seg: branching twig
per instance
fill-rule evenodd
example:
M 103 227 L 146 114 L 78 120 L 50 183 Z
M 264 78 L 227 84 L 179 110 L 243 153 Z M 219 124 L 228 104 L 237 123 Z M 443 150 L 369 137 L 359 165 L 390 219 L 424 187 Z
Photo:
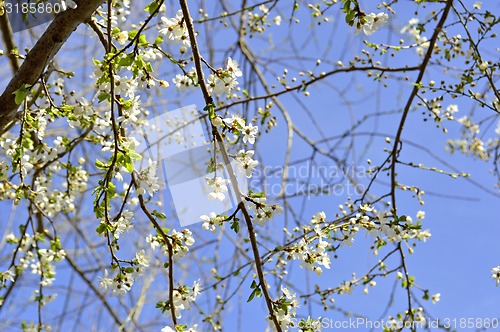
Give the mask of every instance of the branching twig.
M 230 162 L 229 156 L 224 145 L 222 138 L 216 127 L 212 125 L 212 130 L 219 147 L 229 175 L 232 187 L 239 202 L 239 207 L 244 217 L 248 232 L 253 253 L 255 260 L 255 266 L 258 276 L 261 289 L 265 299 L 269 314 L 278 332 L 282 331 L 281 327 L 274 313 L 273 302 L 269 294 L 267 287 L 267 283 L 264 276 L 258 246 L 252 221 L 241 192 L 239 188 L 238 183 Z M 205 83 L 200 52 L 199 52 L 194 29 L 188 7 L 187 0 L 180 0 L 180 3 L 191 44 L 195 66 L 197 71 L 198 81 L 204 97 L 205 103 L 208 105 L 214 103 Z

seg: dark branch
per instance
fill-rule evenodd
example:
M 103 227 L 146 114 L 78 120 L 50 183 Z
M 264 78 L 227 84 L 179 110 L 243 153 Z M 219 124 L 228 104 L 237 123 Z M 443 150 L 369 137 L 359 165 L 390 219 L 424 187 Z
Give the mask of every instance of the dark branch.
M 80 0 L 76 9 L 68 9 L 57 16 L 31 50 L 27 55 L 23 63 L 9 83 L 0 97 L 0 136 L 4 134 L 16 121 L 16 112 L 19 106 L 15 102 L 15 97 L 14 92 L 25 84 L 30 86 L 35 84 L 48 64 L 54 57 L 69 37 L 81 23 L 88 21 L 92 14 L 103 2 L 103 0 Z

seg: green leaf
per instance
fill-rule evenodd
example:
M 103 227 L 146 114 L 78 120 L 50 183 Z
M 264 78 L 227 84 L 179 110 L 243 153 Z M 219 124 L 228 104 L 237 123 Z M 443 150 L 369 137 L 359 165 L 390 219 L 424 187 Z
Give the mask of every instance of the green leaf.
M 163 38 L 160 36 L 158 36 L 155 40 L 154 44 L 157 45 L 161 44 L 163 42 Z
M 107 225 L 103 222 L 102 221 L 96 229 L 96 232 L 100 235 L 101 235 L 107 231 L 108 229 Z
M 145 46 L 149 44 L 145 35 L 143 34 L 141 34 L 139 38 L 139 45 L 141 46 Z
M 348 13 L 349 9 L 350 11 L 351 1 L 349 0 L 343 0 L 344 4 L 344 5 L 342 9 L 344 12 Z
M 215 166 L 214 157 L 211 157 L 207 164 L 206 174 L 213 173 L 215 170 Z
M 98 169 L 102 169 L 104 170 L 108 168 L 108 165 L 98 159 L 96 159 L 95 163 L 96 167 L 100 168 Z
M 264 192 L 251 192 L 250 195 L 251 197 L 258 198 L 265 198 L 265 196 Z
M 26 84 L 23 84 L 20 88 L 13 93 L 15 96 L 15 103 L 18 105 L 20 105 L 25 99 L 26 98 L 29 91 Z
M 124 58 L 120 58 L 119 65 L 123 67 L 129 66 L 133 64 L 134 60 L 134 59 L 133 55 L 126 55 L 128 56 Z
M 129 149 L 128 154 L 130 156 L 131 160 L 137 161 L 135 160 L 142 160 L 142 155 L 141 155 L 134 151 L 130 151 Z
M 145 12 L 146 10 L 149 14 L 153 14 L 155 12 L 159 5 L 156 1 L 154 1 L 152 2 L 145 7 Z
M 348 23 L 352 22 L 356 14 L 357 13 L 353 10 L 349 10 L 349 12 L 347 14 L 345 19 L 346 23 Z
M 108 93 L 104 93 L 104 92 L 100 94 L 99 93 L 98 100 L 99 103 L 105 100 L 109 99 L 110 95 Z
M 236 234 L 237 233 L 239 232 L 239 220 L 238 218 L 234 218 L 232 223 L 231 224 L 230 229 L 234 230 Z
M 208 113 L 210 119 L 213 119 L 215 116 L 215 105 L 213 103 L 209 103 L 211 104 L 207 104 L 203 109 Z
M 132 174 L 134 170 L 134 166 L 130 159 L 130 157 L 127 157 L 128 160 L 126 160 L 125 165 L 126 168 L 128 172 Z
M 284 302 L 280 304 L 281 309 L 285 314 L 285 316 L 288 312 L 288 303 Z
M 247 302 L 251 302 L 256 295 L 258 288 L 257 288 L 255 289 L 254 289 L 247 300 Z
M 421 82 L 417 82 L 419 83 L 414 83 L 414 85 L 417 89 L 421 89 L 423 85 L 423 83 Z
M 131 39 L 135 38 L 136 34 L 137 36 L 138 31 L 136 30 L 131 30 L 133 31 L 129 31 L 128 34 L 129 38 L 133 38 Z
M 164 302 L 160 302 L 162 301 L 158 302 L 157 301 L 156 308 L 159 308 L 162 312 L 163 314 L 168 308 L 169 303 L 168 301 Z
M 166 219 L 166 215 L 165 214 L 160 212 L 156 210 L 153 210 L 152 213 L 152 215 L 156 217 L 161 220 Z

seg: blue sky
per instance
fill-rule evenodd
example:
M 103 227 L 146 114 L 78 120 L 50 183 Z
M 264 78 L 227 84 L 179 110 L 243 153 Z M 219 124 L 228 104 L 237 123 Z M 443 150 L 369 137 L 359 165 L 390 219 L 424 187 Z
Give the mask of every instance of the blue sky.
M 456 319 L 467 318 L 499 318 L 500 296 L 490 273 L 491 268 L 500 264 L 499 224 L 495 208 L 499 203 L 499 194 L 490 194 L 473 183 L 479 184 L 493 192 L 495 180 L 487 163 L 444 152 L 447 138 L 459 138 L 459 126 L 451 121 L 444 124 L 448 131 L 446 135 L 430 121 L 423 122 L 422 108 L 410 113 L 403 135 L 403 149 L 400 159 L 448 170 L 447 166 L 412 143 L 430 150 L 437 156 L 459 170 L 471 174 L 471 181 L 398 165 L 398 180 L 403 183 L 418 186 L 428 193 L 424 195 L 425 205 L 421 206 L 409 193 L 399 193 L 398 210 L 415 218 L 417 211 L 424 210 L 426 214 L 422 227 L 430 229 L 432 236 L 427 242 L 418 244 L 413 255 L 407 255 L 408 268 L 418 286 L 441 295 L 441 300 L 434 305 L 427 301 L 426 308 L 433 317 Z M 357 169 L 366 169 L 368 158 L 377 166 L 388 154 L 382 150 L 392 146 L 384 142 L 386 136 L 393 137 L 401 116 L 400 112 L 409 94 L 416 72 L 409 72 L 410 81 L 389 78 L 385 89 L 362 73 L 339 74 L 309 87 L 309 98 L 295 92 L 280 98 L 298 128 L 314 141 L 343 134 L 365 115 L 381 112 L 391 113 L 371 118 L 355 130 L 356 135 L 340 143 L 333 152 L 341 156 L 351 143 L 353 148 L 345 159 Z M 333 22 L 316 27 L 312 31 L 306 9 L 298 12 L 302 25 L 289 24 L 285 19 L 280 27 L 273 27 L 263 36 L 256 36 L 248 41 L 254 52 L 264 60 L 260 64 L 269 82 L 276 83 L 275 76 L 281 76 L 285 67 L 289 70 L 288 78 L 296 77 L 300 80 L 298 72 L 312 68 L 316 74 L 334 69 L 338 59 L 346 63 L 364 47 L 361 36 L 354 36 L 352 29 L 344 24 L 342 17 L 332 17 Z M 300 287 L 312 291 L 316 282 L 322 287 L 334 287 L 344 280 L 349 280 L 353 272 L 362 275 L 393 247 L 388 246 L 375 257 L 369 248 L 370 238 L 359 232 L 352 247 L 339 249 L 339 259 L 332 259 L 332 267 L 320 277 L 306 273 L 296 264 L 291 264 L 286 281 L 292 287 Z M 377 320 L 384 312 L 395 282 L 395 275 L 376 279 L 377 285 L 364 295 L 360 286 L 350 295 L 334 296 L 336 307 Z M 266 324 L 263 319 L 266 309 L 262 298 L 246 303 L 250 290 L 251 279 L 247 279 L 227 308 L 226 331 L 264 331 Z M 268 133 L 263 133 L 257 145 L 262 165 L 276 168 L 283 164 L 287 134 L 283 117 L 275 107 L 273 111 L 278 119 L 278 126 Z M 224 238 L 219 246 L 208 246 L 192 265 L 178 270 L 178 276 L 191 281 L 201 278 L 206 286 L 214 282 L 201 259 L 210 259 L 217 253 L 224 269 L 229 268 L 228 260 L 234 255 L 234 244 Z M 314 213 L 323 210 L 331 221 L 338 212 L 337 206 L 345 202 L 345 195 L 322 195 L 289 199 L 300 219 L 306 224 Z M 396 45 L 400 38 L 410 39 L 399 34 L 400 28 L 412 17 L 415 6 L 409 3 L 401 3 L 389 25 L 368 39 Z M 213 35 L 217 43 L 213 61 L 216 66 L 222 65 L 228 55 L 244 64 L 242 55 L 231 48 L 236 39 L 232 32 L 222 31 Z M 194 103 L 202 108 L 201 92 L 195 91 L 190 97 L 174 102 L 169 95 L 152 98 L 151 113 L 161 112 Z M 384 65 L 393 67 L 405 64 L 416 65 L 419 60 L 414 50 L 406 50 L 392 58 L 387 55 L 376 58 Z M 290 214 L 279 217 L 259 233 L 260 238 L 280 241 L 283 237 L 282 229 L 286 217 L 289 224 L 293 218 Z M 318 302 L 302 306 L 298 316 L 309 315 L 342 321 L 347 319 L 337 310 L 322 311 Z M 310 158 L 312 151 L 309 146 L 295 134 L 291 162 Z M 447 98 L 442 103 L 445 107 L 451 103 L 459 106 L 457 117 L 467 115 L 474 106 L 469 100 Z M 406 302 L 404 290 L 398 285 L 394 302 L 385 317 L 404 310 Z M 79 44 L 90 40 L 74 35 L 61 54 L 72 55 Z M 444 76 L 439 67 L 432 64 L 423 82 L 440 81 Z M 374 193 L 381 194 L 388 192 L 389 177 L 381 176 L 374 188 Z M 201 230 L 201 222 L 189 228 L 196 234 L 201 234 L 200 242 L 218 237 Z M 90 65 L 77 71 L 78 84 L 87 85 Z M 332 161 L 316 155 L 316 164 L 335 169 Z M 185 322 L 202 324 L 195 311 L 185 315 Z M 80 329 L 92 325 L 92 319 L 81 322 L 75 316 L 67 324 L 78 322 Z M 10 215 L 11 202 L 0 202 L 1 214 Z M 145 316 L 155 316 L 154 300 L 146 305 Z M 158 74 L 169 78 L 175 69 L 159 67 Z M 304 58 L 298 61 L 288 59 L 293 56 L 292 43 Z M 62 299 L 52 304 L 55 314 L 64 304 Z M 492 114 L 479 108 L 476 112 L 479 119 Z M 32 307 L 23 314 L 30 319 L 35 319 L 35 312 Z M 76 66 L 80 60 L 70 57 L 62 62 Z M 207 293 L 200 298 L 201 309 L 208 298 L 214 293 Z M 432 9 L 442 6 L 437 4 L 421 11 L 422 18 Z M 167 226 L 180 228 L 177 221 L 168 219 Z M 22 212 L 15 212 L 14 221 L 26 217 Z M 272 280 L 271 294 L 276 294 L 278 285 Z M 236 277 L 227 288 L 232 290 L 239 281 Z M 160 293 L 164 284 L 160 282 L 153 287 Z M 262 88 L 256 88 L 254 95 L 264 95 Z M 255 111 L 252 105 L 247 118 L 253 118 Z M 19 297 L 29 296 L 32 292 L 20 291 Z M 236 107 L 230 112 L 243 113 L 243 108 Z M 94 284 L 98 283 L 100 273 L 94 273 Z M 70 276 L 63 269 L 60 273 L 62 279 Z M 488 137 L 493 135 L 494 126 L 485 133 Z M 315 66 L 317 57 L 322 59 L 321 65 Z M 494 12 L 499 4 L 489 4 Z M 294 167 L 307 167 L 303 161 Z M 341 185 L 347 185 L 346 179 L 339 179 Z M 75 281 L 76 288 L 83 288 L 79 281 Z M 170 206 L 166 191 L 165 206 Z M 280 179 L 270 178 L 270 182 L 278 183 Z M 499 61 L 495 52 L 490 59 Z M 91 231 L 95 227 L 91 222 L 87 228 Z M 285 17 L 290 13 L 284 10 L 280 13 Z M 493 41 L 484 46 L 496 47 Z M 201 30 L 201 41 L 207 31 Z M 207 52 L 202 41 L 201 52 Z M 423 295 L 416 290 L 416 299 Z M 2 56 L 0 63 L 5 64 L 6 59 Z M 88 308 L 99 308 L 95 303 Z M 377 133 L 371 137 L 364 133 Z M 369 179 L 360 178 L 363 184 Z M 395 267 L 398 260 L 391 260 Z M 92 202 L 90 196 L 84 202 Z

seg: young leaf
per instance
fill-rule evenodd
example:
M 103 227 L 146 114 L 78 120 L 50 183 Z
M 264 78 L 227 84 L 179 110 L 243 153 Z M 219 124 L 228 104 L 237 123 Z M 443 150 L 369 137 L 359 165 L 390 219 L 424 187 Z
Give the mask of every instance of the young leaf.
M 236 234 L 237 233 L 239 232 L 239 220 L 238 218 L 234 218 L 231 224 L 230 229 L 234 230 Z
M 15 96 L 15 103 L 18 105 L 20 105 L 25 99 L 29 91 L 26 86 L 26 84 L 23 84 L 20 88 L 13 93 Z

